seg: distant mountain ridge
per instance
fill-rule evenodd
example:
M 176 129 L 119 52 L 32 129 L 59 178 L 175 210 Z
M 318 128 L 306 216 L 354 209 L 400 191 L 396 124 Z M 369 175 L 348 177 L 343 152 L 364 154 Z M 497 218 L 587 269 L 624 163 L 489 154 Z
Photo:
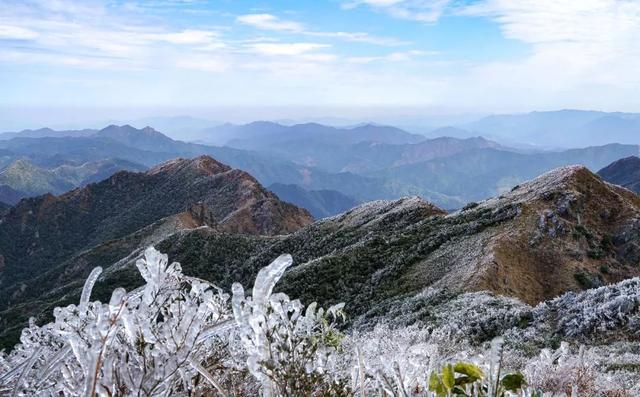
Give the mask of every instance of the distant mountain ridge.
M 443 136 L 431 140 L 421 135 L 411 134 L 393 127 L 367 124 L 351 128 L 335 128 L 312 123 L 286 126 L 268 122 L 255 122 L 243 126 L 229 125 L 222 126 L 211 133 L 221 135 L 230 134 L 236 138 L 226 140 L 226 146 L 259 152 L 282 158 L 295 163 L 316 168 L 333 173 L 340 172 L 351 172 L 359 174 L 404 164 L 424 161 L 440 157 L 445 157 L 468 150 L 488 147 L 503 148 L 499 144 L 480 137 L 467 138 L 463 139 Z
M 126 122 L 118 123 L 119 124 L 130 124 L 137 128 L 143 128 L 147 126 L 153 126 L 153 128 L 163 132 L 174 139 L 186 141 L 198 141 L 201 137 L 200 131 L 210 127 L 222 124 L 223 123 L 201 118 L 185 115 L 177 116 L 163 116 L 147 117 Z
M 273 191 L 281 199 L 303 208 L 308 209 L 315 219 L 319 219 L 342 213 L 358 205 L 359 202 L 339 192 L 332 190 L 306 190 L 297 185 L 287 185 L 275 183 L 269 186 L 269 190 Z
M 45 168 L 39 167 L 27 160 L 22 158 L 15 161 L 0 171 L 0 201 L 9 204 L 15 204 L 22 198 L 35 196 L 47 193 L 60 194 L 77 187 L 81 187 L 93 182 L 97 182 L 110 176 L 119 170 L 141 171 L 147 168 L 143 166 L 123 160 L 112 159 L 77 165 L 64 164 L 53 168 Z
M 367 124 L 350 129 L 340 129 L 312 123 L 288 126 L 267 122 L 257 122 L 242 126 L 228 125 L 224 127 L 235 133 L 241 129 L 247 138 L 236 142 L 244 148 L 217 147 L 174 140 L 150 127 L 138 129 L 128 125 L 120 126 L 111 125 L 89 136 L 75 137 L 15 138 L 0 141 L 0 171 L 16 159 L 27 158 L 33 165 L 50 170 L 61 165 L 77 165 L 102 159 L 116 158 L 150 167 L 173 158 L 209 155 L 225 163 L 248 172 L 266 186 L 274 184 L 295 185 L 307 191 L 332 190 L 361 202 L 379 199 L 391 199 L 411 195 L 418 195 L 447 209 L 459 208 L 469 201 L 477 201 L 507 191 L 516 185 L 552 168 L 572 164 L 582 164 L 595 171 L 620 158 L 638 154 L 638 146 L 617 144 L 560 151 L 551 151 L 514 149 L 480 136 L 465 138 L 444 137 L 429 139 L 390 127 Z M 15 186 L 13 195 L 27 195 Z M 582 113 L 578 113 L 576 119 L 584 122 Z M 442 129 L 453 134 L 458 130 Z M 409 143 L 387 143 L 399 140 Z
M 303 165 L 297 165 L 275 157 L 232 148 L 215 147 L 184 142 L 174 140 L 149 127 L 142 129 L 126 126 L 110 126 L 95 132 L 92 136 L 72 137 L 13 138 L 9 140 L 0 141 L 0 170 L 13 161 L 20 159 L 27 159 L 33 164 L 41 168 L 50 170 L 61 165 L 77 165 L 102 159 L 116 158 L 150 167 L 162 162 L 178 157 L 192 157 L 202 155 L 210 155 L 234 166 L 248 171 L 266 185 L 277 183 L 294 183 L 313 190 L 345 188 L 347 194 L 356 193 L 362 198 L 375 197 L 381 193 L 381 184 L 373 179 L 346 173 L 334 174 Z M 17 192 L 18 197 L 32 196 L 34 192 Z
M 32 138 L 55 137 L 84 137 L 93 135 L 98 131 L 93 129 L 71 130 L 55 130 L 46 127 L 40 129 L 32 130 L 28 129 L 17 132 L 8 132 L 0 133 L 0 140 L 6 140 L 16 138 Z
M 385 169 L 369 174 L 371 176 L 394 181 L 405 186 L 416 186 L 417 190 L 427 188 L 450 197 L 458 197 L 463 201 L 477 201 L 509 191 L 513 187 L 550 169 L 573 164 L 581 164 L 595 171 L 620 158 L 638 154 L 640 146 L 636 145 L 626 145 L 612 144 L 607 146 L 574 149 L 558 152 L 521 153 L 492 148 L 476 149 L 463 152 L 447 157 Z
M 176 141 L 148 126 L 138 129 L 128 125 L 119 126 L 115 125 L 110 125 L 96 132 L 92 137 L 104 138 L 108 138 L 127 146 L 136 148 L 142 150 L 156 152 L 171 152 L 176 150 L 176 144 L 180 141 Z
M 23 159 L 19 159 L 0 172 L 0 185 L 6 185 L 20 191 L 33 193 L 34 195 L 43 194 L 48 192 L 59 193 L 72 189 L 75 186 L 61 178 L 57 178 L 54 172 L 40 168 Z
M 624 187 L 640 194 L 640 158 L 636 156 L 631 156 L 616 161 L 604 168 L 598 171 L 598 175 L 607 181 Z
M 612 143 L 633 144 L 640 144 L 640 114 L 632 113 L 571 110 L 562 110 L 558 111 L 534 112 L 523 114 L 509 114 L 488 116 L 477 121 L 466 124 L 461 127 L 487 136 L 502 142 L 517 142 L 535 144 L 540 146 L 572 148 L 590 146 L 603 145 Z
M 316 123 L 286 125 L 265 121 L 257 121 L 243 125 L 225 124 L 204 130 L 202 140 L 217 144 L 221 144 L 237 148 L 254 150 L 262 144 L 276 144 L 288 141 L 306 139 L 321 144 L 334 144 L 341 143 L 347 145 L 367 141 L 381 142 L 394 144 L 418 142 L 425 139 L 423 135 L 413 134 L 394 127 L 374 124 L 368 124 L 347 128 L 332 127 Z
M 454 138 L 446 136 L 430 139 L 412 144 L 393 145 L 373 142 L 365 142 L 352 146 L 349 153 L 349 162 L 343 166 L 343 170 L 367 174 L 373 171 L 396 167 L 409 164 L 413 164 L 440 158 L 446 158 L 461 153 L 477 149 L 490 148 L 509 150 L 497 143 L 481 137 L 462 138 Z

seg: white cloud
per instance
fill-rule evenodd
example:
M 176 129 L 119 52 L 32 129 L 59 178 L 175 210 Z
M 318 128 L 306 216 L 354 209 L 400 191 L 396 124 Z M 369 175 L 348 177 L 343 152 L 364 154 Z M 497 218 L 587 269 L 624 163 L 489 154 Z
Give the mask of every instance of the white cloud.
M 227 47 L 218 31 L 197 29 L 173 29 L 154 22 L 137 13 L 130 14 L 120 9 L 106 10 L 100 2 L 75 2 L 66 0 L 25 2 L 9 1 L 0 8 L 0 40 L 29 40 L 18 45 L 9 44 L 0 46 L 0 54 L 4 62 L 35 63 L 94 69 L 137 70 L 148 68 L 157 68 L 161 59 L 161 65 L 187 65 L 190 57 L 199 59 L 200 53 L 210 53 L 219 52 Z M 210 62 L 205 62 L 207 68 L 213 70 Z
M 33 65 L 51 66 L 47 73 L 32 73 L 34 69 L 24 68 L 26 78 L 10 82 L 11 86 L 0 92 L 0 103 L 33 103 L 46 105 L 51 102 L 103 106 L 158 105 L 196 104 L 202 106 L 225 104 L 304 103 L 320 103 L 361 101 L 365 103 L 383 101 L 391 93 L 424 86 L 400 72 L 393 78 L 390 73 L 374 73 L 367 71 L 368 65 L 347 62 L 332 40 L 364 42 L 385 46 L 395 46 L 409 44 L 395 39 L 374 36 L 361 32 L 327 32 L 315 31 L 297 22 L 276 20 L 279 31 L 273 30 L 273 19 L 266 25 L 262 22 L 261 35 L 241 34 L 233 27 L 209 27 L 205 25 L 184 25 L 176 23 L 164 13 L 152 14 L 152 8 L 157 3 L 149 1 L 137 6 L 112 3 L 106 8 L 102 1 L 35 0 L 25 3 L 21 0 L 4 0 L 0 13 L 0 25 L 20 28 L 2 31 L 13 39 L 18 36 L 27 41 L 18 43 L 8 41 L 0 43 L 0 64 Z M 62 81 L 66 82 L 64 99 L 59 99 Z M 298 37 L 294 39 L 282 36 L 282 32 Z M 406 93 L 397 98 L 416 98 Z M 36 96 L 25 94 L 36 90 L 40 93 Z M 83 69 L 83 73 L 75 73 L 74 69 Z M 1 76 L 4 84 L 8 76 Z M 131 94 L 122 96 L 124 90 Z
M 435 23 L 443 15 L 445 11 L 451 4 L 454 0 L 348 0 L 342 3 L 343 8 L 348 9 L 360 6 L 367 6 L 372 8 L 377 11 L 384 12 L 396 18 L 419 21 L 427 23 Z
M 351 42 L 358 42 L 384 46 L 403 46 L 410 45 L 411 42 L 403 40 L 399 40 L 394 38 L 373 36 L 367 33 L 361 32 L 304 32 L 305 35 L 319 37 L 336 38 Z
M 178 60 L 176 66 L 184 69 L 188 69 L 206 72 L 219 73 L 227 71 L 232 66 L 224 59 L 203 55 L 197 55 Z
M 437 52 L 429 52 L 418 50 L 410 50 L 406 51 L 393 52 L 386 55 L 380 56 L 363 56 L 351 57 L 347 58 L 347 62 L 355 64 L 364 64 L 383 61 L 384 62 L 404 62 L 411 61 L 415 59 L 420 57 L 437 55 Z
M 257 11 L 253 15 L 222 17 L 260 30 L 202 25 L 185 26 L 174 22 L 165 14 L 146 16 L 147 10 L 157 4 L 149 0 L 143 8 L 105 7 L 103 2 L 58 0 L 44 1 L 0 0 L 0 63 L 55 65 L 51 71 L 25 80 L 37 81 L 58 79 L 72 69 L 82 68 L 95 73 L 79 73 L 77 78 L 104 82 L 105 87 L 114 86 L 112 96 L 117 99 L 123 87 L 140 87 L 138 101 L 145 95 L 173 100 L 176 92 L 184 93 L 185 100 L 222 100 L 210 93 L 225 91 L 224 100 L 291 103 L 343 101 L 350 104 L 371 103 L 431 104 L 489 110 L 520 106 L 524 109 L 559 107 L 621 108 L 640 107 L 640 76 L 640 0 L 479 0 L 469 7 L 456 0 L 361 0 L 342 3 L 347 7 L 368 7 L 394 17 L 430 23 L 443 15 L 458 17 L 468 15 L 494 20 L 507 39 L 524 43 L 522 52 L 507 58 L 473 61 L 451 56 L 445 50 L 438 54 L 413 49 L 408 42 L 361 32 L 337 31 L 317 31 L 302 23 Z M 337 40 L 403 48 L 369 51 L 367 46 L 340 46 Z M 10 103 L 19 91 L 0 94 L 5 103 Z M 145 89 L 160 95 L 144 94 Z M 468 51 L 475 56 L 481 49 Z
M 248 46 L 249 49 L 262 54 L 272 56 L 292 56 L 299 55 L 316 50 L 330 47 L 330 45 L 314 43 L 255 43 Z
M 637 39 L 640 31 L 640 3 L 634 0 L 583 0 L 579 1 L 525 0 L 512 1 L 502 0 L 488 0 L 481 3 L 461 9 L 460 13 L 464 14 L 486 16 L 493 18 L 499 23 L 506 37 L 534 44 L 565 42 L 589 42 L 597 44 L 618 42 L 627 45 L 629 39 Z
M 177 44 L 209 44 L 213 41 L 217 39 L 218 36 L 216 32 L 201 30 L 184 30 L 184 31 L 173 33 L 166 33 L 162 35 L 156 36 L 159 38 L 165 40 L 170 43 Z
M 303 31 L 304 29 L 303 25 L 297 22 L 282 20 L 271 14 L 248 14 L 237 17 L 237 21 L 240 23 L 256 27 L 257 28 L 265 30 L 299 32 Z
M 456 97 L 474 101 L 481 101 L 486 106 L 507 106 L 510 98 L 517 98 L 511 105 L 519 103 L 529 109 L 534 108 L 545 109 L 561 107 L 575 107 L 609 109 L 637 109 L 640 105 L 640 100 L 635 93 L 640 89 L 640 78 L 637 73 L 640 67 L 640 2 L 627 0 L 583 0 L 579 1 L 535 0 L 489 0 L 458 10 L 460 14 L 487 17 L 496 21 L 505 37 L 525 43 L 530 47 L 529 53 L 517 59 L 487 62 L 476 65 L 463 76 L 449 82 L 466 95 Z M 453 94 L 445 100 L 452 101 Z
M 6 26 L 0 26 L 0 40 L 4 39 L 25 40 L 29 40 L 34 39 L 38 37 L 38 33 L 32 30 L 17 26 L 4 25 Z
M 332 32 L 316 31 L 308 29 L 301 23 L 288 20 L 283 20 L 271 14 L 248 14 L 237 17 L 236 21 L 242 24 L 249 25 L 264 30 L 287 32 L 316 37 L 333 38 L 353 42 L 359 42 L 385 46 L 399 46 L 412 44 L 409 42 L 387 37 L 381 37 L 373 36 L 365 32 L 342 32 L 344 31 Z
M 367 4 L 375 6 L 382 7 L 396 5 L 403 2 L 403 0 L 363 0 L 360 2 Z
M 20 64 L 26 64 L 39 63 L 69 67 L 76 67 L 97 69 L 101 68 L 108 67 L 109 61 L 104 59 L 52 54 L 42 53 L 32 53 L 32 54 L 16 51 L 8 50 L 10 51 L 0 51 L 0 62 L 8 62 Z

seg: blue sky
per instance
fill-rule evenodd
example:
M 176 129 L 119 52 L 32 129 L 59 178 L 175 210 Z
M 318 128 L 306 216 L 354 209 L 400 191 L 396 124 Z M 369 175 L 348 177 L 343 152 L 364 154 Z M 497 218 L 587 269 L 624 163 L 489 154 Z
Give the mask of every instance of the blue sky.
M 96 116 L 118 118 L 138 108 L 148 112 L 205 112 L 209 109 L 290 109 L 278 116 L 303 116 L 306 108 L 326 113 L 357 114 L 357 109 L 373 109 L 377 112 L 504 112 L 571 108 L 640 111 L 640 45 L 640 2 L 633 0 L 346 0 L 242 1 L 170 0 L 144 1 L 0 0 L 0 116 L 24 117 L 27 109 L 83 109 Z

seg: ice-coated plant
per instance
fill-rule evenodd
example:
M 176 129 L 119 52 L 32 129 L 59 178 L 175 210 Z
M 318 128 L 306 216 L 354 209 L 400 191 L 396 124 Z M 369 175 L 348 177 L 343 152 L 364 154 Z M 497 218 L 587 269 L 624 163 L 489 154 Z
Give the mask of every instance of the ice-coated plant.
M 345 395 L 351 394 L 344 380 L 336 375 L 336 356 L 342 337 L 334 326 L 335 322 L 344 317 L 342 310 L 343 304 L 332 306 L 326 311 L 313 303 L 305 309 L 299 300 L 292 300 L 284 293 L 272 293 L 274 286 L 292 262 L 291 255 L 282 255 L 267 267 L 260 270 L 256 278 L 251 297 L 246 297 L 242 286 L 235 282 L 232 287 L 233 295 L 232 299 L 233 313 L 237 327 L 233 333 L 240 341 L 247 354 L 247 366 L 252 375 L 261 383 L 262 396 Z
M 199 365 L 210 349 L 217 334 L 213 331 L 230 322 L 231 315 L 227 304 L 228 296 L 212 285 L 201 280 L 185 277 L 178 263 L 168 264 L 167 256 L 150 247 L 136 264 L 146 283 L 143 287 L 128 294 L 120 287 L 114 290 L 109 303 L 90 302 L 91 290 L 101 272 L 100 268 L 94 269 L 85 283 L 79 304 L 54 309 L 55 322 L 39 327 L 33 323 L 22 332 L 21 341 L 8 357 L 2 358 L 0 384 L 3 390 L 11 390 L 11 395 L 60 395 L 83 396 L 144 395 L 152 396 L 187 395 L 212 385 L 202 383 L 198 375 L 205 370 Z
M 428 375 L 439 363 L 439 355 L 438 346 L 428 342 L 428 337 L 422 328 L 412 327 L 392 328 L 387 324 L 381 324 L 368 332 L 355 332 L 346 339 L 343 346 L 344 351 L 350 353 L 348 357 L 348 365 L 351 369 L 352 384 L 354 389 L 367 395 L 376 394 L 380 391 L 390 395 L 419 392 L 425 392 L 428 388 Z
M 369 331 L 339 332 L 338 324 L 344 320 L 342 304 L 323 309 L 314 302 L 306 306 L 282 293 L 274 293 L 274 287 L 292 262 L 290 255 L 283 255 L 259 271 L 250 294 L 238 283 L 233 284 L 231 297 L 209 282 L 184 275 L 178 263 L 169 263 L 168 257 L 150 247 L 136 265 L 146 284 L 128 293 L 120 287 L 115 289 L 107 304 L 91 300 L 91 291 L 103 270 L 95 268 L 87 279 L 78 304 L 54 309 L 54 322 L 39 327 L 33 320 L 22 333 L 20 343 L 7 355 L 0 352 L 0 396 L 238 396 L 259 395 L 268 397 L 293 396 L 508 397 L 577 396 L 596 397 L 633 395 L 618 382 L 608 389 L 596 384 L 595 359 L 585 359 L 585 350 L 573 356 L 567 343 L 556 351 L 544 350 L 535 358 L 525 358 L 517 369 L 523 369 L 523 374 L 508 366 L 519 360 L 504 360 L 506 350 L 501 337 L 494 339 L 488 352 L 461 340 L 456 334 L 418 326 L 398 327 L 382 324 Z M 623 312 L 602 299 L 602 313 Z M 634 356 L 630 356 L 618 368 L 633 367 Z M 629 282 L 621 287 L 632 288 Z
M 246 296 L 241 285 L 233 284 L 232 309 L 229 304 L 229 296 L 211 283 L 183 275 L 179 263 L 169 263 L 167 256 L 150 247 L 136 265 L 145 282 L 144 286 L 129 293 L 120 288 L 115 289 L 108 304 L 90 301 L 91 291 L 103 269 L 95 268 L 85 283 L 79 304 L 54 309 L 55 321 L 40 327 L 32 320 L 21 336 L 21 343 L 8 355 L 0 355 L 0 395 L 21 396 L 41 395 L 90 396 L 169 396 L 227 395 L 260 393 L 265 396 L 348 394 L 348 386 L 337 375 L 335 363 L 342 336 L 333 325 L 343 317 L 341 304 L 325 310 L 312 303 L 306 309 L 300 302 L 280 293 L 273 293 L 273 287 L 293 260 L 285 254 L 259 272 L 251 295 Z
M 543 349 L 540 353 L 538 357 L 528 362 L 524 371 L 531 386 L 538 390 L 542 390 L 552 395 L 562 395 L 562 393 L 585 396 L 592 396 L 597 395 L 597 388 L 595 382 L 596 377 L 594 364 L 585 358 L 585 349 L 581 347 L 577 355 L 572 355 L 569 345 L 563 342 L 557 350 Z

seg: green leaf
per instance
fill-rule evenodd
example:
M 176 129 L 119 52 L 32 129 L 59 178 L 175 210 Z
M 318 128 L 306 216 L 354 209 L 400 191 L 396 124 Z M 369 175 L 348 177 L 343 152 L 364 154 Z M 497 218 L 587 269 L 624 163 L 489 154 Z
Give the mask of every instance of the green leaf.
M 441 378 L 436 372 L 432 372 L 429 379 L 429 390 L 436 393 L 438 396 L 443 395 L 446 393 L 445 388 Z
M 453 368 L 451 364 L 448 364 L 443 367 L 442 374 L 442 381 L 447 390 L 452 390 L 455 385 L 455 376 Z
M 518 373 L 507 374 L 502 378 L 501 383 L 505 390 L 515 392 L 522 388 L 527 384 L 525 380 L 524 375 L 518 372 Z
M 471 363 L 463 362 L 459 362 L 454 365 L 454 371 L 461 374 L 465 375 L 472 379 L 472 382 L 476 380 L 482 379 L 484 376 L 482 369 L 478 366 Z
M 463 387 L 469 384 L 472 384 L 478 381 L 478 379 L 467 376 L 458 376 L 455 381 L 456 385 L 460 386 L 464 386 Z
M 469 395 L 467 392 L 463 387 L 456 385 L 452 391 L 453 395 L 463 397 L 469 397 Z

